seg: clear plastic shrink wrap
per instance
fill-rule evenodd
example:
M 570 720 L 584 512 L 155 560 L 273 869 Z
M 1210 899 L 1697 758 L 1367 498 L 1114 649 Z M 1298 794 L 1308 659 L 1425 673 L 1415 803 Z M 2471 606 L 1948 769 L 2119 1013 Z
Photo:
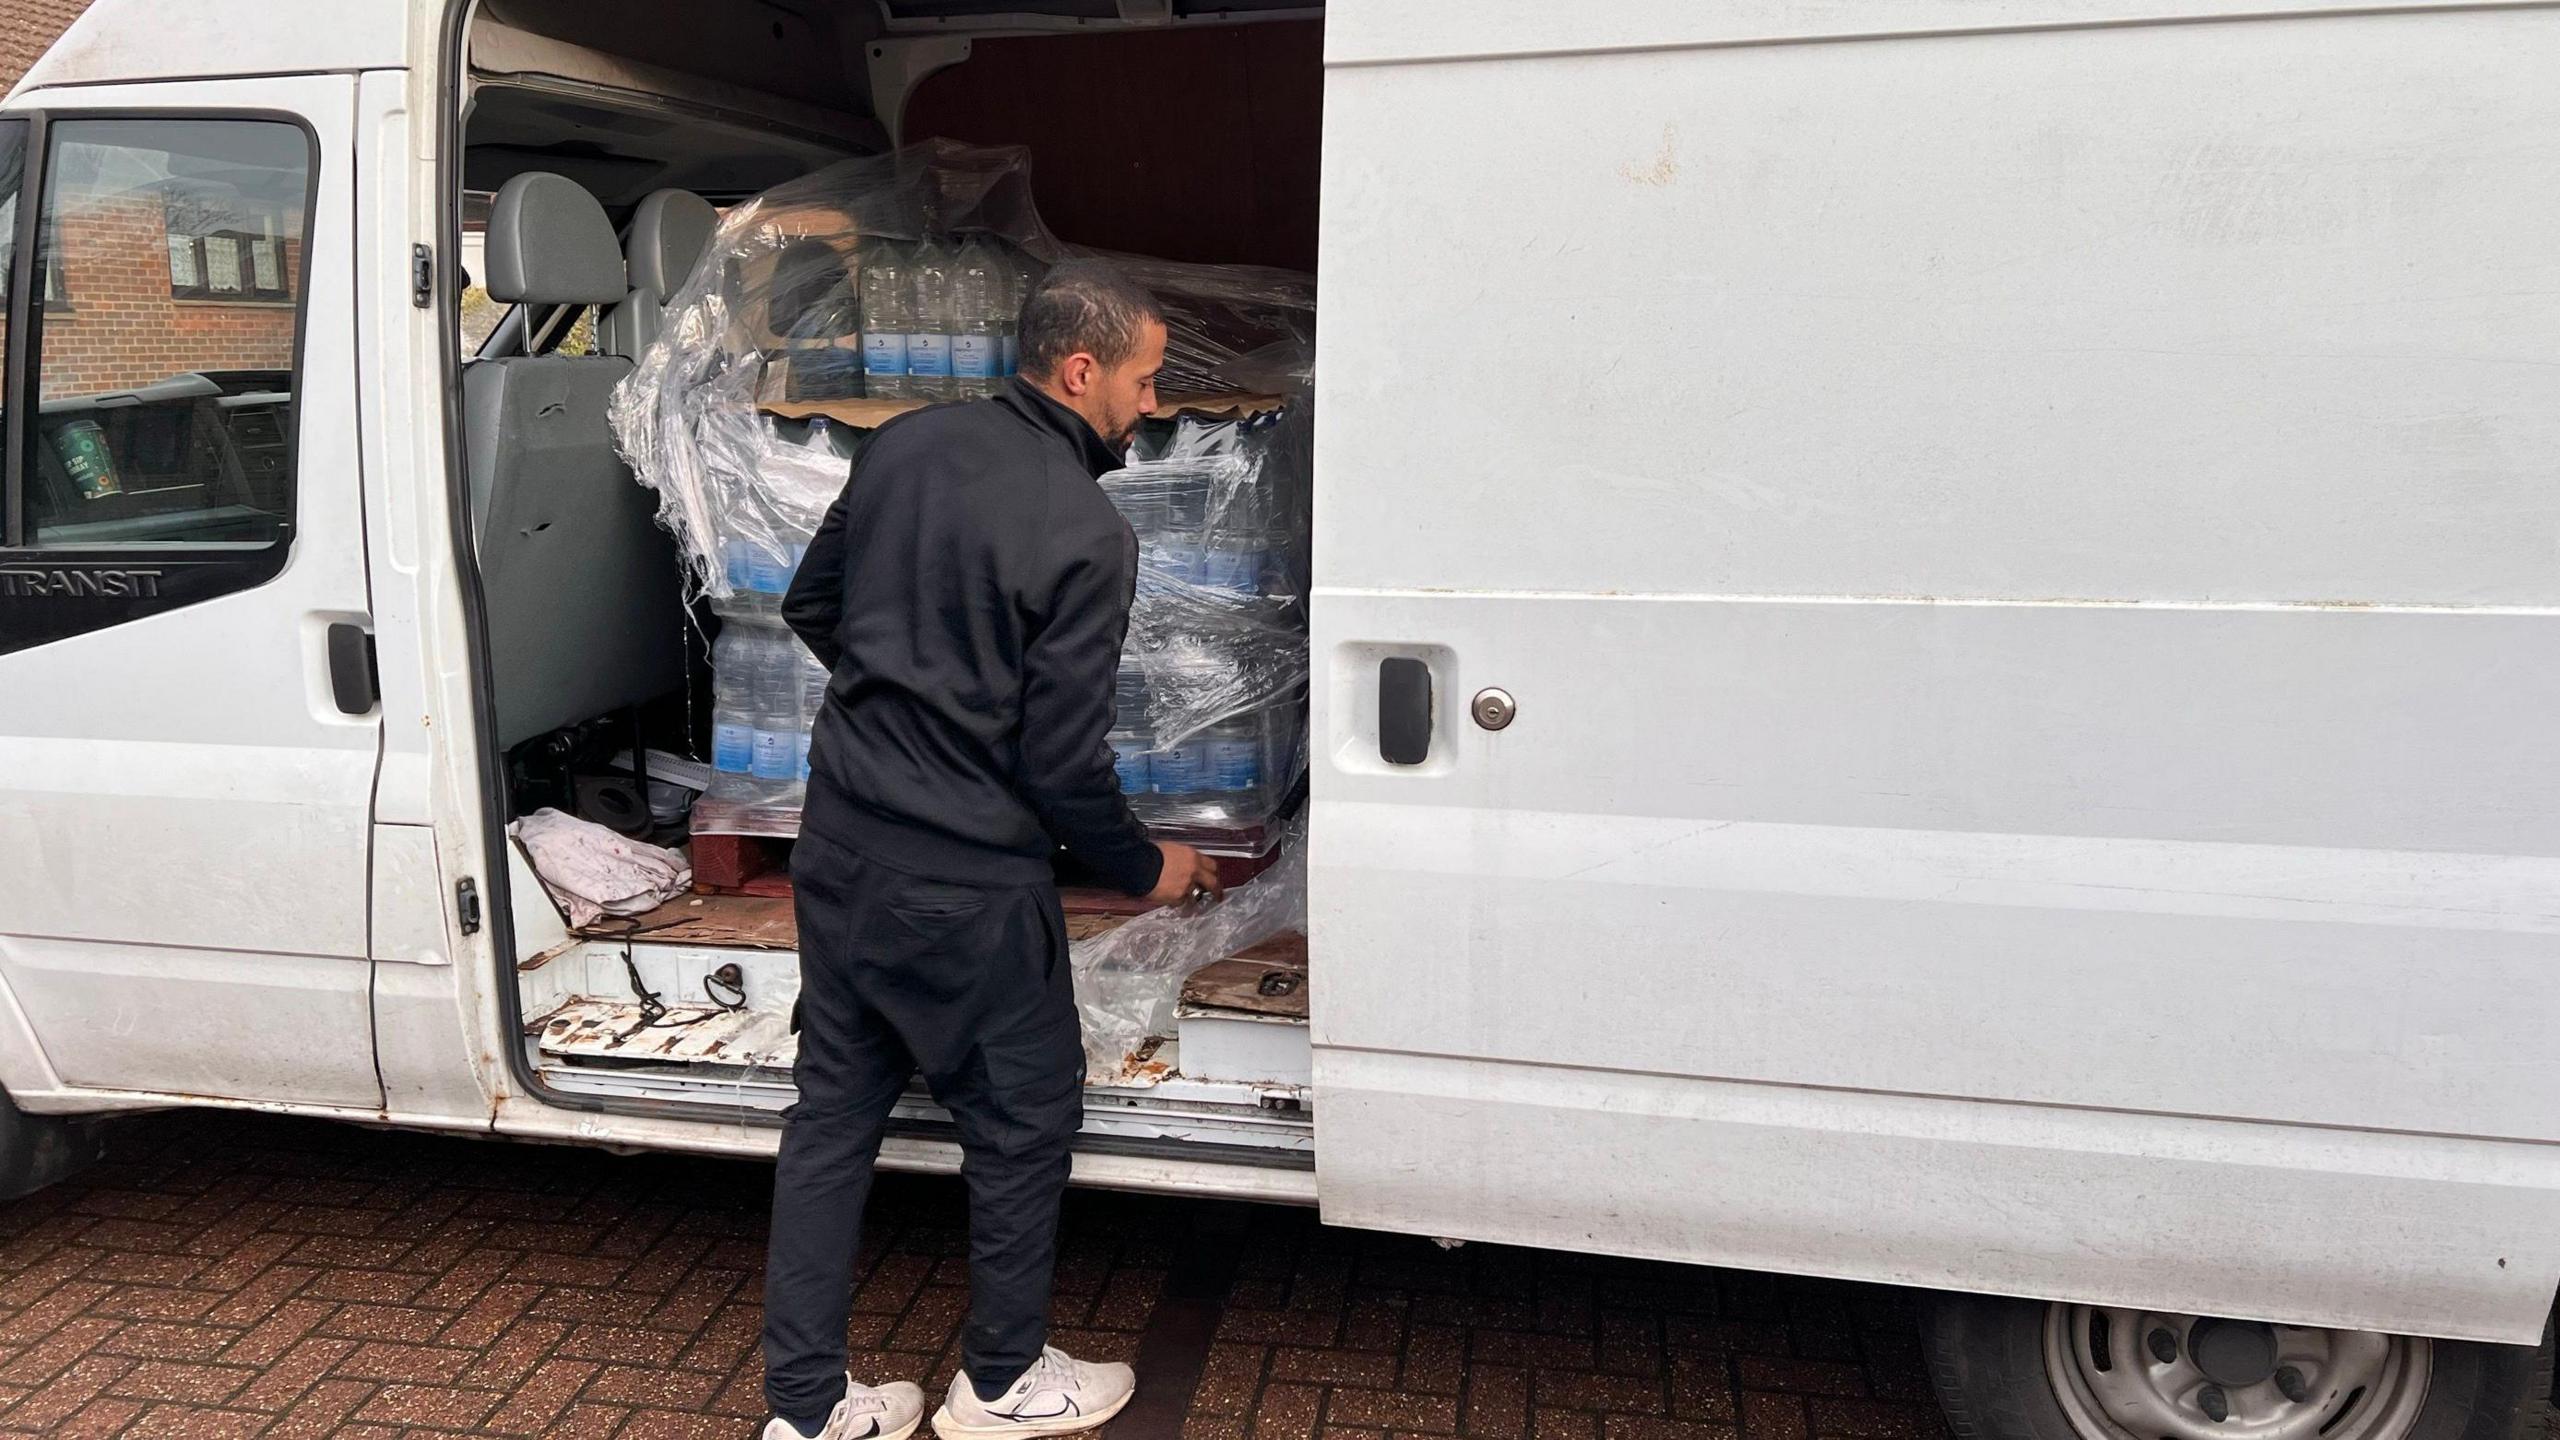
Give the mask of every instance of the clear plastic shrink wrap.
M 687 560 L 688 584 L 723 621 L 714 649 L 713 784 L 694 811 L 696 833 L 797 834 L 809 727 L 825 679 L 777 613 L 799 559 L 870 430 L 917 404 L 991 394 L 1016 365 L 1013 325 L 1023 295 L 1049 265 L 1087 253 L 1052 236 L 1032 206 L 1027 150 L 934 141 L 839 164 L 731 207 L 669 311 L 662 334 L 615 393 L 612 418 L 622 448 Z M 1293 272 L 1113 256 L 1168 312 L 1169 345 L 1158 392 L 1185 414 L 1149 422 L 1129 468 L 1104 482 L 1146 540 L 1114 744 L 1133 805 L 1153 826 L 1205 843 L 1264 850 L 1303 764 L 1308 447 L 1304 396 L 1313 347 L 1314 283 Z
M 1071 972 L 1080 1015 L 1089 1079 L 1106 1084 L 1120 1076 L 1127 1058 L 1149 1037 L 1174 1035 L 1174 1008 L 1186 979 L 1201 968 L 1280 935 L 1304 932 L 1307 896 L 1304 824 L 1291 824 L 1270 867 L 1216 902 L 1155 910 L 1070 947 Z
M 1308 428 L 1302 402 L 1272 414 L 1236 421 L 1177 420 L 1164 435 L 1142 436 L 1131 464 L 1101 482 L 1141 540 L 1138 591 L 1123 652 L 1118 715 L 1111 742 L 1131 807 L 1161 833 L 1228 848 L 1263 849 L 1303 770 L 1307 659 L 1304 600 L 1308 570 Z

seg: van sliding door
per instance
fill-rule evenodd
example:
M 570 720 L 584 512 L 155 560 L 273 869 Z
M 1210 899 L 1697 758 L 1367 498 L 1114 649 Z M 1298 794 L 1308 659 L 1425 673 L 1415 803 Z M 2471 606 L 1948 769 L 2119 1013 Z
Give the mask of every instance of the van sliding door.
M 2533 1342 L 2560 1271 L 2560 564 L 2560 8 L 2431 5 L 2349 16 L 2336 6 L 1855 0 L 1815 4 L 1330 0 L 1323 165 L 1310 912 L 1319 1192 L 1328 1220 L 1419 1232 L 2317 1325 Z
M 34 92 L 35 122 L 10 122 L 26 161 L 11 273 L 5 529 L 0 542 L 0 981 L 33 1046 L 14 1047 L 6 1079 L 23 1104 L 69 1110 L 97 1091 L 377 1108 L 367 954 L 369 812 L 379 749 L 354 413 L 351 77 L 317 76 Z

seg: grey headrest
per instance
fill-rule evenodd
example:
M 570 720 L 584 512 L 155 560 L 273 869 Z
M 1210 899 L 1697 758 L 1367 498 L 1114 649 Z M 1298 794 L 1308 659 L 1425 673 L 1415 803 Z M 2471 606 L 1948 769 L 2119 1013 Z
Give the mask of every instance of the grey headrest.
M 671 300 L 687 279 L 710 241 L 720 218 L 715 208 L 692 192 L 667 188 L 646 196 L 634 214 L 626 247 L 630 286 L 635 290 L 652 292 L 661 305 Z
M 497 193 L 486 233 L 487 293 L 498 302 L 570 305 L 619 303 L 627 293 L 624 261 L 611 224 L 598 200 L 577 183 L 554 173 L 534 172 L 514 176 Z

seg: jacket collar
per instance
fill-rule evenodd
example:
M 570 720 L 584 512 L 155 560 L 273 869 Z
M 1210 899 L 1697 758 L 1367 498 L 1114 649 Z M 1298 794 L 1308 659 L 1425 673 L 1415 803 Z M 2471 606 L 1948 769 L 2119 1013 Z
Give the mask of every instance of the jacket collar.
M 1039 429 L 1052 434 L 1068 443 L 1087 472 L 1095 478 L 1124 467 L 1125 459 L 1111 448 L 1083 418 L 1018 375 L 1009 378 L 1004 387 L 993 397 L 996 403 L 1011 410 Z

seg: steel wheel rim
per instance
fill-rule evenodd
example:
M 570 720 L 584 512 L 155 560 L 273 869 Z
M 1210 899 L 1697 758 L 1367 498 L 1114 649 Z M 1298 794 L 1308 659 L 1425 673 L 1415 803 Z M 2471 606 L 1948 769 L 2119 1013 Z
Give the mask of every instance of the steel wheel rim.
M 2082 1440 L 2398 1440 L 2410 1433 L 2426 1395 L 2433 1361 L 2429 1341 L 2352 1331 L 2271 1326 L 2277 1369 L 2292 1368 L 2303 1398 L 2289 1400 L 2274 1375 L 2251 1383 L 2215 1386 L 2192 1355 L 2188 1337 L 2198 1332 L 2199 1316 L 2057 1304 L 2049 1307 L 2044 1346 L 2047 1375 L 2066 1418 Z M 2210 1385 L 2222 1392 L 2226 1418 L 2212 1419 L 2205 1392 Z M 2176 1359 L 2164 1361 L 2153 1349 L 2155 1331 L 2173 1339 Z

